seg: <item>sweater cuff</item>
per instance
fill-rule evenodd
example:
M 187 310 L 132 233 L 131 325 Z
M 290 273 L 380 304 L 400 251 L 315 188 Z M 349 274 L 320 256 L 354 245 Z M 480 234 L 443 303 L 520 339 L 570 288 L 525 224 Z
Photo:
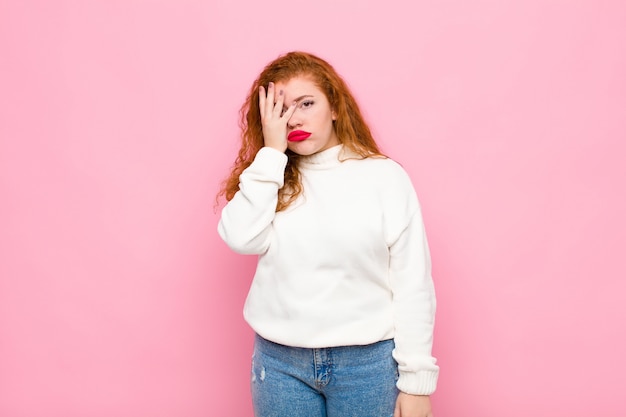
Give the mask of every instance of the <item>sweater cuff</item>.
M 430 395 L 435 391 L 438 378 L 438 371 L 429 371 L 407 372 L 399 371 L 399 378 L 396 385 L 399 390 L 405 393 L 415 395 Z
M 255 171 L 256 170 L 267 173 L 273 178 L 284 178 L 284 173 L 288 158 L 286 154 L 269 147 L 262 147 L 257 153 L 253 163 Z

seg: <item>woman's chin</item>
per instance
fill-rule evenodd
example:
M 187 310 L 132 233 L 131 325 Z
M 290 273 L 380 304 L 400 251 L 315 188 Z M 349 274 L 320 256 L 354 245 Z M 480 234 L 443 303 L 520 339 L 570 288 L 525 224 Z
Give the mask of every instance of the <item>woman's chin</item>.
M 288 149 L 297 154 L 302 156 L 306 156 L 311 155 L 316 153 L 320 150 L 318 146 L 315 146 L 315 143 L 309 139 L 304 140 L 296 142 L 288 142 Z

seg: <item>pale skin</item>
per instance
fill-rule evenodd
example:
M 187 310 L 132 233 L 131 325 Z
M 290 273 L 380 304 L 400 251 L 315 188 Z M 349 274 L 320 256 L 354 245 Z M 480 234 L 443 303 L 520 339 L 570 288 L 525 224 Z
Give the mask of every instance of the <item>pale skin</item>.
M 333 123 L 336 115 L 324 93 L 307 77 L 295 77 L 288 80 L 269 84 L 266 91 L 264 87 L 259 88 L 259 102 L 265 145 L 283 152 L 288 148 L 293 152 L 302 155 L 309 155 L 314 154 L 339 144 L 340 142 L 335 132 Z M 302 141 L 287 141 L 287 135 L 294 131 L 301 131 L 311 133 L 307 139 Z
M 393 417 L 433 417 L 430 397 L 425 395 L 413 395 L 402 392 L 400 392 L 397 398 Z
M 319 152 L 340 143 L 335 133 L 333 125 L 336 115 L 324 94 L 312 81 L 305 77 L 296 77 L 285 82 L 270 83 L 267 88 L 260 86 L 259 91 L 259 105 L 265 146 L 273 148 L 284 153 L 288 148 L 299 154 L 308 155 Z M 393 417 L 433 417 L 430 397 L 426 395 L 413 395 L 400 392 L 397 398 Z M 289 131 L 301 129 L 312 133 L 311 138 L 299 143 L 289 143 L 287 137 Z
M 294 101 L 283 114 L 284 94 L 275 94 L 275 89 L 273 83 L 270 83 L 267 89 L 267 95 L 264 86 L 259 87 L 259 105 L 265 146 L 275 149 L 281 152 L 285 152 L 287 148 L 287 123 L 289 119 L 295 111 L 296 106 Z

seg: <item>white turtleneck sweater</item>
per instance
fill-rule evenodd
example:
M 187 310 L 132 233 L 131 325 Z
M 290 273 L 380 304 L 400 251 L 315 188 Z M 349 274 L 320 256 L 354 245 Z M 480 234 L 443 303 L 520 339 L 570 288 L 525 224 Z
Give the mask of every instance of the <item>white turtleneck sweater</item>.
M 340 145 L 301 159 L 299 167 L 305 192 L 284 211 L 275 213 L 278 191 L 283 185 L 287 155 L 271 148 L 261 148 L 251 165 L 240 176 L 240 189 L 224 208 L 218 228 L 220 236 L 237 253 L 259 255 L 257 268 L 244 308 L 244 318 L 260 336 L 277 343 L 297 347 L 314 348 L 368 344 L 393 338 L 395 343 L 393 355 L 397 362 L 400 376 L 397 385 L 400 391 L 412 394 L 428 395 L 435 390 L 439 368 L 431 354 L 435 307 L 435 298 L 428 247 L 419 205 L 414 189 L 406 172 L 394 160 L 383 158 L 345 159 L 349 156 Z

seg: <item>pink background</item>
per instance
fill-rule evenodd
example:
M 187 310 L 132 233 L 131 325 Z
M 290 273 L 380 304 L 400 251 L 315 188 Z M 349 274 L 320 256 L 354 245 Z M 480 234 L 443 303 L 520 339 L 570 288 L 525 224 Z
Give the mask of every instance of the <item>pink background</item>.
M 626 2 L 586 0 L 377 1 L 349 0 L 219 2 L 215 0 L 35 1 L 0 1 L 0 417 L 251 416 L 248 386 L 252 334 L 240 314 L 256 259 L 232 254 L 217 237 L 214 196 L 237 151 L 237 111 L 254 77 L 269 60 L 292 49 L 308 50 L 330 60 L 351 85 L 385 152 L 406 166 L 421 197 L 432 250 L 439 305 L 435 349 L 442 371 L 434 400 L 436 417 L 625 416 L 626 346 L 625 336 L 626 302 Z

